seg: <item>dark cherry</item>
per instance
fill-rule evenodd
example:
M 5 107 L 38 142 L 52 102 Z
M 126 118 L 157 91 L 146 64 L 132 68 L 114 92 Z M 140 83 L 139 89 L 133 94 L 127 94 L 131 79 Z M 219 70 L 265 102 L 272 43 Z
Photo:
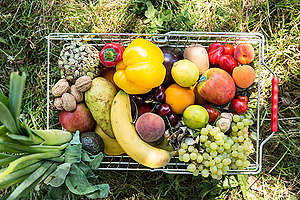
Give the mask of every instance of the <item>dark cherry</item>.
M 169 121 L 171 125 L 172 126 L 176 126 L 177 125 L 179 120 L 177 115 L 174 113 L 169 114 L 171 115 L 167 115 Z
M 155 104 L 154 108 L 154 112 L 157 114 L 159 114 L 159 109 L 161 105 L 162 104 L 158 103 L 156 104 Z
M 142 98 L 136 95 L 130 95 L 131 100 L 132 100 L 137 104 L 135 105 L 140 106 L 144 103 Z
M 163 116 L 168 115 L 172 113 L 170 106 L 167 104 L 161 104 L 158 110 L 158 114 L 161 116 Z
M 131 109 L 131 115 L 134 116 L 135 116 L 137 111 L 136 108 L 135 103 L 134 105 L 133 101 L 130 101 Z
M 154 107 L 149 104 L 146 104 L 141 106 L 138 108 L 138 117 L 145 113 L 150 112 L 151 112 L 153 108 Z
M 148 95 L 143 98 L 146 103 L 149 103 L 154 101 L 154 95 L 152 94 L 150 94 Z
M 161 85 L 156 88 L 156 89 L 162 92 L 165 92 L 165 90 L 164 86 Z
M 165 90 L 163 86 L 160 86 L 156 88 L 154 96 L 155 100 L 159 102 L 164 103 L 165 101 L 165 99 L 166 97 L 164 92 Z

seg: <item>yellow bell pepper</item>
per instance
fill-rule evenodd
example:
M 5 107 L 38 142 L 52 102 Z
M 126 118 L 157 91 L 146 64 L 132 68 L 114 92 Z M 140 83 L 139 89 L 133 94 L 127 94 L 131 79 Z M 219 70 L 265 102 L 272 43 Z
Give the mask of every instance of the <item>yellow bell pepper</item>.
M 163 53 L 159 47 L 149 41 L 142 39 L 134 39 L 125 50 L 123 54 L 123 61 L 119 62 L 116 66 L 116 72 L 113 77 L 114 81 L 119 88 L 123 89 L 126 93 L 131 94 L 143 94 L 149 92 L 153 88 L 158 86 L 162 84 L 164 80 L 166 74 L 166 70 L 163 64 L 164 58 Z

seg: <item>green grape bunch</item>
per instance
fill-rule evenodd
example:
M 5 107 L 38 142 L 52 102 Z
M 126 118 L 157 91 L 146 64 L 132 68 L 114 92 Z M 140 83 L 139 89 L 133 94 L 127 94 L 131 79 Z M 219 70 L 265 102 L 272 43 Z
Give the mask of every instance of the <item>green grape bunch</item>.
M 254 148 L 248 134 L 249 126 L 253 124 L 253 122 L 249 116 L 245 115 L 234 115 L 231 125 L 231 131 L 229 135 L 225 135 L 219 128 L 209 124 L 200 130 L 199 138 L 199 142 L 191 144 L 185 140 L 182 143 L 178 152 L 180 161 L 188 163 L 187 170 L 197 177 L 200 173 L 204 177 L 209 177 L 209 174 L 214 179 L 220 180 L 229 170 L 246 169 L 251 164 L 249 160 L 247 160 L 249 155 L 254 152 Z

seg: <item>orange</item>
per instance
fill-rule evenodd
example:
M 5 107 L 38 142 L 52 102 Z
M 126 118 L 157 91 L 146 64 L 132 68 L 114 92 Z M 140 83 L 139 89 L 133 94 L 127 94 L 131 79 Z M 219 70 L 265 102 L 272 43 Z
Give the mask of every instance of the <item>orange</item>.
M 184 111 L 187 106 L 194 104 L 195 100 L 195 96 L 193 90 L 190 88 L 186 88 L 182 87 L 177 84 L 172 84 L 167 88 L 165 92 L 166 98 L 166 103 L 169 104 L 173 112 L 177 114 L 182 114 Z

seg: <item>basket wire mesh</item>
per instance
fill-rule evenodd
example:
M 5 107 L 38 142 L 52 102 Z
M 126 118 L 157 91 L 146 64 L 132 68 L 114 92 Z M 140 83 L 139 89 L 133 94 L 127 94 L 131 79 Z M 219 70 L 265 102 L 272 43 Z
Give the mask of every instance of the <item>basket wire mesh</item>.
M 274 132 L 262 142 L 260 138 L 260 83 L 261 79 L 260 74 L 261 66 L 266 67 L 275 77 L 276 75 L 265 63 L 263 58 L 264 54 L 265 40 L 263 35 L 259 33 L 245 33 L 223 32 L 171 32 L 164 34 L 147 34 L 125 33 L 51 33 L 46 37 L 48 46 L 47 57 L 47 128 L 58 126 L 53 122 L 57 121 L 57 113 L 49 111 L 53 101 L 53 97 L 49 95 L 50 90 L 59 76 L 58 63 L 59 54 L 64 45 L 73 41 L 82 41 L 94 46 L 100 50 L 106 43 L 111 42 L 121 43 L 126 47 L 133 40 L 137 38 L 143 38 L 149 40 L 159 46 L 168 46 L 178 48 L 182 50 L 192 44 L 200 44 L 207 48 L 211 43 L 215 42 L 236 44 L 240 42 L 252 44 L 255 50 L 255 55 L 257 55 L 257 62 L 255 62 L 255 67 L 258 67 L 257 96 L 256 102 L 257 106 L 256 133 L 255 138 L 255 153 L 252 154 L 250 166 L 244 170 L 229 170 L 227 174 L 256 174 L 260 172 L 262 168 L 262 153 L 264 144 L 274 135 Z M 187 164 L 182 162 L 179 162 L 177 157 L 172 158 L 168 165 L 162 168 L 152 169 L 139 164 L 128 156 L 123 155 L 121 156 L 105 156 L 101 165 L 98 170 L 136 171 L 160 171 L 172 174 L 192 174 L 186 170 Z

